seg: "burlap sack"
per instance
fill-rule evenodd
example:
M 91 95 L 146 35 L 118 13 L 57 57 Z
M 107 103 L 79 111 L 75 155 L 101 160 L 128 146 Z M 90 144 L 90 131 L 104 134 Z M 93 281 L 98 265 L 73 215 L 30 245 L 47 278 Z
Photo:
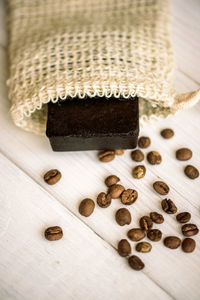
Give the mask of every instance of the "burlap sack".
M 27 130 L 41 134 L 45 134 L 46 118 L 46 105 L 49 101 L 56 102 L 58 98 L 94 96 L 118 97 L 122 96 L 127 98 L 136 95 L 140 97 L 140 119 L 141 123 L 167 116 L 186 106 L 190 106 L 196 102 L 199 96 L 199 92 L 177 96 L 173 82 L 174 61 L 169 36 L 169 14 L 168 1 L 163 0 L 16 0 L 8 0 L 9 22 L 9 45 L 10 73 L 8 82 L 9 88 L 9 97 L 12 102 L 11 113 L 15 124 Z

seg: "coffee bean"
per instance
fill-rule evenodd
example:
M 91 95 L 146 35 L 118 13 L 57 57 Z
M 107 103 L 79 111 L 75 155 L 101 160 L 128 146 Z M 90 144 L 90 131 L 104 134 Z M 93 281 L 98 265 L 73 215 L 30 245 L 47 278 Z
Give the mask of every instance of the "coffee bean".
M 113 185 L 120 181 L 119 177 L 118 177 L 115 175 L 111 175 L 109 176 L 105 179 L 105 183 L 109 188 L 112 184 Z
M 107 194 L 103 192 L 102 192 L 98 195 L 97 199 L 97 203 L 100 207 L 104 208 L 108 208 L 106 207 L 110 206 L 111 202 L 111 198 L 112 199 L 110 194 Z
M 120 208 L 122 209 L 117 210 L 115 217 L 117 223 L 121 226 L 128 225 L 130 224 L 132 219 L 131 216 L 130 212 L 125 208 Z
M 152 151 L 147 154 L 147 159 L 149 163 L 153 165 L 160 164 L 162 162 L 162 158 L 159 152 L 155 151 Z
M 137 199 L 138 198 L 138 194 L 136 190 L 130 189 L 126 189 L 128 190 L 124 190 L 121 195 L 120 198 L 121 198 L 121 202 L 126 205 L 130 205 L 134 203 Z
M 151 229 L 153 230 L 148 231 L 147 236 L 151 241 L 155 241 L 156 242 L 161 240 L 162 236 L 162 232 L 160 230 L 156 229 Z
M 173 201 L 170 199 L 164 199 L 163 201 L 162 199 L 161 205 L 163 210 L 168 214 L 175 214 L 177 212 L 177 208 Z
M 150 252 L 152 248 L 152 245 L 150 243 L 146 242 L 141 242 L 137 244 L 136 245 L 136 251 L 144 253 Z
M 115 155 L 123 155 L 124 154 L 124 150 L 120 149 L 119 150 L 115 150 Z
M 63 232 L 61 227 L 57 226 L 52 226 L 54 227 L 50 227 L 46 229 L 44 234 L 46 239 L 50 241 L 55 241 L 61 239 L 63 236 Z
M 149 137 L 145 137 L 143 136 L 139 138 L 138 142 L 138 146 L 141 148 L 146 148 L 150 146 L 151 142 L 150 138 Z
M 83 200 L 82 200 L 79 206 L 79 213 L 83 216 L 87 217 L 91 215 L 93 213 L 95 206 L 95 205 L 94 201 L 88 198 L 87 198 Z
M 145 236 L 145 231 L 143 229 L 139 228 L 134 228 L 130 230 L 129 230 L 127 234 L 130 240 L 134 241 L 138 241 L 142 240 Z
M 140 179 L 144 177 L 146 173 L 146 169 L 144 165 L 139 165 L 135 167 L 134 168 L 132 172 L 133 177 L 137 179 Z
M 191 214 L 188 212 L 181 212 L 183 213 L 179 213 L 176 217 L 176 220 L 180 223 L 185 223 L 189 222 L 191 218 Z
M 120 256 L 124 257 L 128 256 L 131 252 L 131 248 L 130 244 L 126 239 L 122 239 L 118 244 L 118 252 Z
M 144 155 L 142 151 L 137 149 L 138 150 L 135 150 L 131 152 L 131 156 L 132 160 L 137 161 L 135 162 L 140 162 L 144 160 Z
M 175 236 L 169 236 L 165 238 L 164 241 L 164 245 L 169 248 L 172 249 L 176 249 L 180 246 L 181 242 L 180 238 L 179 238 Z
M 115 185 L 110 186 L 108 191 L 112 198 L 115 199 L 119 198 L 122 193 L 125 189 L 122 185 L 118 184 L 113 184 Z
M 194 224 L 186 224 L 182 226 L 182 232 L 184 236 L 192 236 L 198 234 L 199 230 L 197 226 Z
M 99 160 L 102 162 L 108 162 L 112 161 L 115 157 L 115 151 L 113 150 L 107 150 L 100 152 L 98 155 Z
M 185 238 L 182 242 L 182 249 L 184 252 L 189 253 L 193 252 L 195 250 L 196 244 L 195 240 L 194 240 L 191 238 Z
M 161 131 L 161 136 L 166 139 L 169 139 L 173 137 L 174 135 L 174 131 L 172 129 L 168 128 L 164 129 Z
M 184 170 L 185 175 L 191 179 L 195 179 L 199 177 L 199 172 L 197 168 L 191 165 L 187 165 Z
M 131 268 L 138 271 L 143 269 L 145 265 L 144 264 L 141 259 L 137 256 L 134 255 L 128 258 L 128 262 Z
M 60 171 L 59 171 L 56 169 L 51 169 L 53 170 L 49 170 L 46 174 L 45 172 L 44 179 L 44 180 L 47 184 L 52 185 L 56 184 L 60 179 L 61 178 L 61 174 Z
M 150 215 L 150 217 L 154 223 L 158 224 L 162 224 L 164 221 L 164 217 L 160 214 L 156 212 L 151 212 Z
M 140 219 L 139 223 L 141 228 L 147 231 L 153 227 L 153 223 L 150 217 L 146 216 L 144 216 Z
M 161 195 L 167 195 L 170 189 L 169 189 L 168 185 L 164 182 L 160 181 L 157 181 L 153 183 L 153 187 L 156 192 Z
M 190 159 L 192 156 L 192 151 L 190 149 L 186 148 L 182 148 L 176 151 L 176 158 L 181 161 L 185 161 Z

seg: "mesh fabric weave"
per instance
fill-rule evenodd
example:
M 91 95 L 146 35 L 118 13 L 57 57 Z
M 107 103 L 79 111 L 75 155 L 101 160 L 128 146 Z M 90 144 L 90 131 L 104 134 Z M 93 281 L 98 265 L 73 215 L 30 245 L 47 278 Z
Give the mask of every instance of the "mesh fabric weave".
M 12 101 L 11 114 L 16 125 L 33 132 L 43 134 L 46 126 L 46 105 L 49 101 L 56 102 L 58 98 L 94 96 L 118 97 L 122 96 L 127 98 L 136 95 L 140 97 L 140 118 L 142 122 L 150 119 L 168 115 L 173 107 L 175 99 L 175 92 L 173 81 L 174 60 L 168 34 L 169 14 L 167 0 L 52 0 L 8 0 L 10 37 L 9 44 L 10 76 L 8 81 L 9 89 L 9 97 Z

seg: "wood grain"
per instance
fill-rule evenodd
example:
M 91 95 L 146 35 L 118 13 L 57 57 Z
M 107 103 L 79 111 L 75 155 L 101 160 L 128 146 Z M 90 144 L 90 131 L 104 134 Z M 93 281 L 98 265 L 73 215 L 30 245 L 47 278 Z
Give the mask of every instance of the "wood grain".
M 152 253 L 140 255 L 146 265 L 143 272 L 135 272 L 130 270 L 125 259 L 120 258 L 115 250 L 119 240 L 126 237 L 128 229 L 137 226 L 139 218 L 155 210 L 161 212 L 160 202 L 162 198 L 152 190 L 152 183 L 156 180 L 161 179 L 167 182 L 170 187 L 169 197 L 175 202 L 180 212 L 187 210 L 192 213 L 192 221 L 200 227 L 199 217 L 200 203 L 200 178 L 193 181 L 188 179 L 183 173 L 183 169 L 187 162 L 180 162 L 175 159 L 175 151 L 182 146 L 193 149 L 193 158 L 188 162 L 200 168 L 200 145 L 199 140 L 200 120 L 200 103 L 190 110 L 184 111 L 142 129 L 140 134 L 151 136 L 152 146 L 144 151 L 157 150 L 162 154 L 163 162 L 160 166 L 150 166 L 145 160 L 144 164 L 147 168 L 147 175 L 141 180 L 136 180 L 131 175 L 132 168 L 136 165 L 130 158 L 130 150 L 110 163 L 104 164 L 97 160 L 97 151 L 60 153 L 52 152 L 47 139 L 25 132 L 14 126 L 10 117 L 5 82 L 7 75 L 7 62 L 5 46 L 6 41 L 5 26 L 0 28 L 0 63 L 2 71 L 0 75 L 0 153 L 0 187 L 1 191 L 0 230 L 1 241 L 0 246 L 0 299 L 78 299 L 141 299 L 147 298 L 170 299 L 200 299 L 200 294 L 198 286 L 200 274 L 199 247 L 199 236 L 195 237 L 197 248 L 193 254 L 185 254 L 179 249 L 171 251 L 163 246 L 162 242 L 153 244 Z M 200 57 L 199 48 L 199 21 L 200 5 L 199 1 L 174 0 L 172 4 L 172 38 L 178 65 L 176 81 L 178 93 L 186 92 L 199 88 L 198 74 Z M 96 207 L 93 215 L 89 218 L 81 217 L 78 212 L 79 201 L 88 196 L 95 200 L 98 193 L 106 190 L 104 182 L 105 177 L 111 174 L 117 174 L 126 188 L 136 188 L 140 195 L 134 206 L 128 207 L 134 219 L 129 226 L 121 227 L 114 220 L 116 210 L 122 206 L 119 200 L 113 200 L 111 207 L 104 209 Z M 165 223 L 154 228 L 161 228 L 164 237 L 168 235 L 176 235 L 182 238 L 180 227 L 173 216 L 164 214 Z M 51 244 L 43 238 L 44 227 L 60 224 L 64 230 L 64 239 Z M 63 174 L 61 182 L 54 186 L 48 186 L 43 180 L 43 174 L 51 168 L 58 168 Z M 168 126 L 175 130 L 175 136 L 170 140 L 164 140 L 160 135 L 160 130 Z M 5 15 L 0 4 L 0 15 Z M 132 243 L 133 254 L 136 245 Z
M 170 299 L 172 298 L 142 272 L 136 275 L 132 270 L 127 267 L 127 262 L 125 258 L 121 258 L 117 255 L 115 250 L 100 238 L 77 218 L 61 205 L 43 189 L 4 157 L 0 154 L 0 175 L 1 201 L 10 201 L 11 205 L 9 211 L 11 217 L 1 238 L 0 251 L 0 266 L 1 282 L 0 299 L 92 299 L 102 299 L 102 294 L 106 300 L 110 298 L 119 299 L 126 298 L 131 295 L 136 298 L 152 296 L 153 297 L 159 296 L 163 299 Z M 50 242 L 45 239 L 43 235 L 45 228 L 59 224 L 63 229 L 64 234 L 63 239 L 55 242 Z M 133 286 L 138 287 L 133 289 Z
M 200 1 L 196 0 L 184 1 L 180 0 L 172 0 L 171 3 L 172 19 L 171 17 L 172 25 L 172 41 L 177 62 L 178 69 L 184 73 L 188 77 L 192 79 L 199 85 L 200 83 L 199 73 L 200 65 L 199 53 L 200 37 L 200 24 L 199 20 L 200 10 Z

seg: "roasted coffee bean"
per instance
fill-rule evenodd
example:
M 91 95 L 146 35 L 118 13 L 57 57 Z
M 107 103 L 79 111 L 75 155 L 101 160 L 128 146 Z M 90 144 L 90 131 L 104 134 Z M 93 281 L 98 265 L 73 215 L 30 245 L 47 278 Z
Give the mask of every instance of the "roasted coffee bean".
M 177 208 L 173 201 L 170 199 L 163 199 L 161 203 L 162 209 L 168 214 L 175 214 L 177 212 Z
M 94 201 L 88 198 L 87 198 L 83 200 L 82 200 L 79 206 L 79 213 L 83 216 L 87 217 L 91 215 L 93 213 L 95 206 L 95 205 Z
M 156 229 L 151 229 L 153 230 L 148 231 L 147 236 L 151 241 L 155 241 L 156 242 L 161 240 L 162 236 L 162 232 L 160 230 Z
M 57 226 L 52 226 L 54 227 L 50 227 L 46 229 L 44 234 L 46 239 L 50 241 L 55 241 L 61 239 L 63 236 L 63 232 L 61 227 Z
M 156 192 L 161 195 L 167 195 L 169 191 L 170 190 L 168 185 L 164 182 L 160 181 L 157 181 L 153 183 L 153 187 Z
M 125 208 L 120 208 L 122 209 L 117 210 L 115 217 L 117 223 L 121 226 L 128 225 L 130 224 L 132 219 L 131 216 L 130 212 Z
M 140 222 L 139 220 L 140 227 L 146 231 L 147 231 L 153 227 L 153 223 L 150 217 L 146 216 L 142 216 L 144 217 L 141 217 Z
M 102 192 L 98 195 L 97 199 L 97 203 L 100 207 L 104 208 L 108 208 L 106 207 L 110 206 L 111 202 L 111 198 L 112 199 L 110 194 L 107 194 L 103 192 Z
M 138 149 L 136 150 L 135 150 L 131 152 L 131 156 L 132 160 L 137 161 L 135 162 L 140 162 L 144 160 L 144 155 L 142 151 Z
M 187 165 L 184 170 L 185 175 L 191 179 L 195 179 L 199 177 L 199 172 L 197 168 L 191 165 Z
M 162 162 L 162 158 L 159 152 L 155 151 L 152 151 L 147 154 L 147 158 L 148 162 L 152 165 L 160 164 Z
M 152 245 L 150 243 L 146 242 L 141 242 L 137 244 L 136 245 L 136 251 L 144 253 L 150 252 L 152 248 Z
M 125 189 L 122 185 L 118 184 L 113 184 L 115 185 L 110 186 L 108 191 L 112 198 L 115 199 L 119 198 L 122 193 Z
M 182 148 L 176 151 L 176 158 L 181 161 L 185 161 L 190 159 L 192 156 L 192 151 L 190 149 L 186 148 Z
M 138 146 L 141 148 L 146 148 L 150 146 L 151 142 L 150 138 L 149 137 L 145 137 L 143 136 L 139 138 L 138 142 Z
M 164 129 L 161 131 L 161 136 L 166 139 L 169 139 L 173 137 L 174 135 L 174 131 L 172 129 L 168 128 Z
M 120 181 L 119 177 L 118 177 L 115 175 L 111 175 L 109 176 L 105 179 L 105 183 L 109 188 L 112 184 L 113 185 Z
M 98 157 L 101 162 L 108 162 L 112 161 L 115 157 L 115 151 L 113 150 L 105 150 L 107 151 L 103 151 L 98 154 Z
M 164 221 L 164 217 L 160 214 L 156 212 L 151 212 L 150 215 L 150 217 L 154 223 L 158 224 L 162 224 Z
M 139 165 L 135 167 L 134 168 L 132 172 L 133 177 L 137 179 L 140 179 L 144 177 L 146 173 L 146 169 L 144 165 Z
M 118 244 L 118 252 L 120 256 L 124 257 L 128 256 L 131 252 L 131 248 L 130 244 L 126 239 L 122 239 Z
M 129 230 L 127 234 L 130 240 L 134 241 L 138 241 L 142 240 L 145 236 L 145 231 L 143 229 L 139 228 L 134 228 L 130 230 Z
M 61 175 L 60 171 L 59 171 L 56 169 L 51 169 L 53 170 L 49 170 L 46 174 L 45 172 L 44 179 L 44 180 L 47 184 L 52 185 L 56 184 L 60 179 L 62 175 Z
M 195 240 L 194 240 L 191 238 L 185 238 L 182 242 L 182 249 L 184 252 L 189 253 L 193 252 L 195 250 L 196 244 Z
M 137 256 L 134 255 L 128 258 L 128 262 L 131 268 L 138 271 L 143 269 L 145 265 L 144 264 L 141 259 Z
M 186 224 L 182 226 L 182 232 L 184 236 L 192 236 L 198 234 L 199 230 L 197 226 L 194 224 Z
M 137 199 L 138 198 L 138 194 L 136 190 L 130 189 L 126 189 L 128 190 L 124 190 L 121 195 L 120 198 L 121 198 L 121 202 L 126 205 L 130 205 L 134 203 Z
M 124 150 L 120 149 L 119 150 L 115 150 L 115 155 L 123 155 L 124 154 Z
M 179 213 L 176 217 L 177 221 L 180 223 L 185 223 L 189 222 L 191 218 L 191 214 L 188 212 L 181 212 L 183 213 Z
M 179 238 L 175 236 L 169 236 L 165 238 L 164 241 L 164 245 L 169 248 L 172 249 L 176 249 L 180 246 L 181 242 L 180 238 Z

